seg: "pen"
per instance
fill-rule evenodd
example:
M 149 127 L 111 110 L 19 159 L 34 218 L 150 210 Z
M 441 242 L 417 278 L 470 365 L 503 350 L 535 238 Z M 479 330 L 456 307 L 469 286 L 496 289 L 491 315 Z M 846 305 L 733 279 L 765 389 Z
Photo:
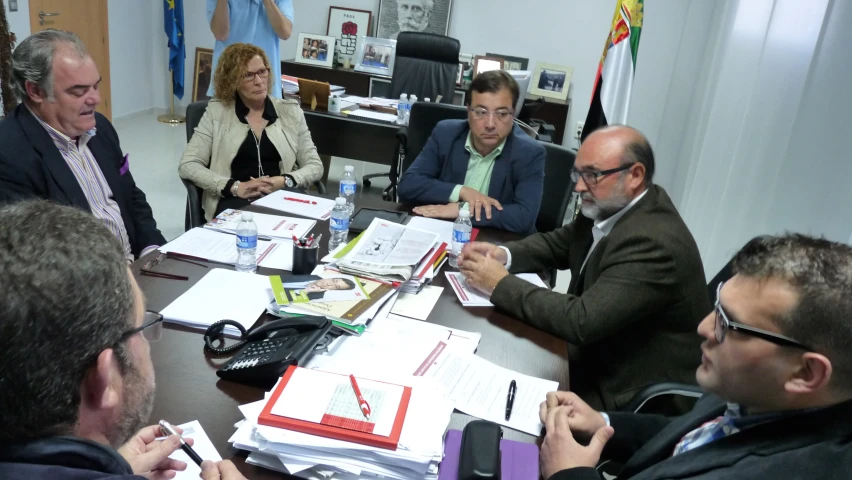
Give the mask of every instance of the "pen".
M 507 396 L 507 400 L 505 416 L 505 420 L 509 421 L 511 416 L 513 405 L 514 399 L 516 395 L 517 388 L 516 381 L 512 380 L 510 384 Z
M 358 385 L 356 379 L 354 375 L 350 375 L 350 381 L 355 393 L 358 402 L 360 407 L 363 414 L 369 422 L 371 419 L 371 410 L 369 405 L 363 397 Z
M 313 241 L 311 246 L 315 246 L 313 245 L 319 246 L 322 235 L 323 234 L 319 234 Z
M 289 197 L 285 197 L 282 199 L 289 201 L 298 202 L 307 204 L 316 205 L 317 203 L 316 201 L 312 201 L 308 200 L 295 198 Z
M 162 433 L 167 436 L 177 435 L 180 440 L 182 450 L 199 466 L 200 466 L 203 460 L 173 427 L 166 420 L 160 420 L 159 423 Z
M 308 238 L 306 242 L 306 246 L 311 247 L 314 239 L 314 235 L 312 233 L 309 238 Z

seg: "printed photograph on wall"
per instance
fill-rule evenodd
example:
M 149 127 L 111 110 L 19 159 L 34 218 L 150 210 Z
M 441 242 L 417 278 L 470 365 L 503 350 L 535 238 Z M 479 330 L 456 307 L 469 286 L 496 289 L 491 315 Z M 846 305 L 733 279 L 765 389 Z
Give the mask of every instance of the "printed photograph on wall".
M 400 32 L 407 31 L 417 31 L 447 35 L 450 19 L 452 4 L 452 0 L 380 0 L 377 27 L 377 38 L 387 38 L 396 40 Z
M 207 93 L 212 78 L 213 60 L 213 49 L 196 47 L 193 89 L 192 96 L 192 102 L 207 100 L 211 99 Z
M 355 54 L 357 45 L 357 40 L 359 36 L 369 36 L 371 32 L 372 12 L 370 11 L 331 6 L 329 12 L 327 35 L 332 36 L 336 38 L 336 44 L 337 64 L 342 65 L 347 58 L 350 64 L 354 64 L 353 58 Z

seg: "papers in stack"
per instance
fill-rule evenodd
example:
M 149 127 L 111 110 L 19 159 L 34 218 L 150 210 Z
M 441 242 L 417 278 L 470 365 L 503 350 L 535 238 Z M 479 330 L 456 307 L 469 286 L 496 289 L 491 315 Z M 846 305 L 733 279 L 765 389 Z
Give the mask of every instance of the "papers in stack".
M 438 235 L 433 233 L 407 227 L 403 225 L 376 218 L 364 232 L 334 256 L 337 256 L 336 266 L 341 272 L 363 277 L 392 282 L 406 282 L 417 273 L 422 272 L 437 259 L 437 255 L 447 247 L 438 243 Z M 429 252 L 435 252 L 430 258 Z
M 324 220 L 328 219 L 334 206 L 334 200 L 287 191 L 277 191 L 253 202 L 254 205 L 261 206 L 285 212 L 297 214 L 315 219 Z
M 409 293 L 400 293 L 391 310 L 391 313 L 398 315 L 415 319 L 425 321 L 434 307 L 441 295 L 443 288 L 434 286 L 427 286 L 419 292 L 415 294 Z
M 366 119 L 384 122 L 389 123 L 395 123 L 397 119 L 397 115 L 388 113 L 384 113 L 366 109 L 358 109 L 353 111 L 347 112 L 349 117 Z
M 253 213 L 253 219 L 258 229 L 258 235 L 273 238 L 279 238 L 290 239 L 294 236 L 301 238 L 309 232 L 317 222 L 313 220 L 258 213 Z M 236 233 L 237 226 L 240 221 L 242 210 L 227 209 L 205 224 L 204 228 L 232 234 Z
M 187 231 L 179 237 L 158 248 L 162 252 L 166 253 L 173 252 L 213 262 L 234 265 L 237 260 L 236 237 L 229 233 L 198 227 Z M 292 270 L 293 257 L 292 240 L 276 240 L 270 241 L 258 239 L 256 253 L 258 266 L 284 270 Z
M 463 306 L 468 307 L 475 307 L 482 306 L 489 307 L 494 305 L 489 300 L 489 296 L 467 284 L 463 275 L 459 272 L 445 272 L 446 277 Z M 537 274 L 526 273 L 516 275 L 517 277 L 542 288 L 548 288 Z
M 410 227 L 435 233 L 439 235 L 439 241 L 443 242 L 450 246 L 452 245 L 453 232 L 454 222 L 450 221 L 421 217 L 411 217 L 407 224 Z M 474 241 L 478 235 L 480 229 L 473 228 L 471 232 L 471 241 Z
M 166 321 L 203 329 L 222 319 L 235 320 L 248 330 L 261 315 L 272 298 L 268 277 L 251 273 L 239 272 L 222 269 L 212 269 L 191 288 L 160 312 Z M 228 334 L 239 335 L 239 330 L 227 325 L 223 331 Z

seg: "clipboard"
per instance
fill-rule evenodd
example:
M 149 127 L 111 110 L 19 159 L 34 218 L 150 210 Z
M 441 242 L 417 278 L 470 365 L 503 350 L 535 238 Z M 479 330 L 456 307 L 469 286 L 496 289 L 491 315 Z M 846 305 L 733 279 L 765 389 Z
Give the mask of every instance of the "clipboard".
M 306 369 L 290 365 L 270 397 L 258 418 L 258 424 L 268 426 L 286 429 L 319 436 L 392 450 L 397 450 L 404 421 L 411 397 L 411 387 L 403 387 L 402 395 L 398 406 L 392 405 L 396 410 L 389 436 L 379 435 L 332 425 L 297 419 L 279 415 L 273 414 L 272 411 L 297 371 Z M 340 377 L 348 383 L 348 377 L 340 374 L 310 370 L 313 373 L 327 375 L 333 381 L 339 381 L 335 377 Z M 376 382 L 391 385 L 385 382 Z M 362 379 L 358 378 L 360 384 Z
M 328 109 L 328 100 L 331 93 L 330 83 L 298 78 L 299 89 L 299 93 L 302 103 L 311 105 L 312 111 L 318 107 L 322 109 Z

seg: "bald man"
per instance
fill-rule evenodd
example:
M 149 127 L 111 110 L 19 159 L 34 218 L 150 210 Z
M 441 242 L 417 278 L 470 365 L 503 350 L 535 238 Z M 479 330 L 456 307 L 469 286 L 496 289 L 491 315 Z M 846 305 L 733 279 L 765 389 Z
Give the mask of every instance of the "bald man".
M 646 138 L 636 130 L 622 125 L 600 129 L 589 136 L 578 151 L 572 175 L 582 199 L 582 216 L 565 227 L 499 246 L 475 241 L 465 248 L 460 258 L 460 269 L 469 284 L 489 294 L 495 306 L 536 327 L 565 339 L 569 344 L 570 388 L 593 407 L 614 410 L 624 407 L 637 392 L 649 384 L 670 381 L 692 383 L 701 356 L 696 354 L 701 339 L 695 333 L 698 323 L 711 310 L 701 259 L 694 239 L 664 189 L 653 184 L 654 154 Z M 566 295 L 539 288 L 509 273 L 544 271 L 553 267 L 571 270 L 571 281 Z

